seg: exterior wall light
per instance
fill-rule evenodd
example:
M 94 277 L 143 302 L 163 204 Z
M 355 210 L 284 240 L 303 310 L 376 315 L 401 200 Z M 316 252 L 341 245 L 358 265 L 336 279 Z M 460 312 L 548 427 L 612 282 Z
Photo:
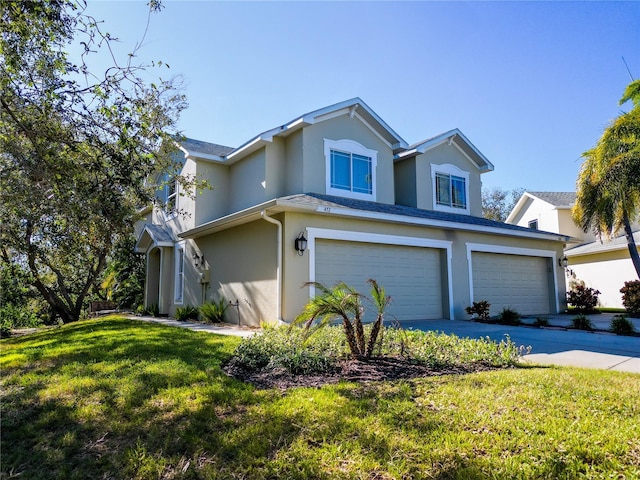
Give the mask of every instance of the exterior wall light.
M 562 268 L 567 269 L 569 262 L 566 256 L 566 255 L 564 256 L 557 261 Z
M 197 268 L 198 268 L 201 262 L 204 258 L 205 257 L 201 256 L 196 252 L 194 252 L 192 256 L 194 266 Z
M 308 244 L 307 240 L 304 235 L 302 231 L 295 240 L 294 243 L 294 247 L 297 252 L 299 256 L 303 256 L 304 252 L 307 248 L 307 244 Z

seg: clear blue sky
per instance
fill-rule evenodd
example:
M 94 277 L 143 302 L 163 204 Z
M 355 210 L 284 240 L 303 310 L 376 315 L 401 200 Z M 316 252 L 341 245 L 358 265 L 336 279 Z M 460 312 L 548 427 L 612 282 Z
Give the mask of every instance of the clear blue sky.
M 171 66 L 162 76 L 182 75 L 189 106 L 182 116 L 180 127 L 186 136 L 234 147 L 265 131 L 307 112 L 358 96 L 410 144 L 457 127 L 494 163 L 496 171 L 483 175 L 484 186 L 556 191 L 573 191 L 583 152 L 593 146 L 610 120 L 630 106 L 618 107 L 618 101 L 630 79 L 622 56 L 636 79 L 640 78 L 640 1 L 612 2 L 231 2 L 164 0 L 164 10 L 153 17 L 138 60 L 162 60 Z M 146 1 L 89 1 L 88 13 L 105 21 L 104 29 L 121 39 L 123 51 L 130 51 L 143 34 L 147 16 Z

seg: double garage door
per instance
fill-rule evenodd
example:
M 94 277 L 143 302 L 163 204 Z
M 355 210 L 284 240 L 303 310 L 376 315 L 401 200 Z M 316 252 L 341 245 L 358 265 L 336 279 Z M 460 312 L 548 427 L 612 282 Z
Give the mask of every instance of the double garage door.
M 315 265 L 317 281 L 327 286 L 333 286 L 337 281 L 342 281 L 364 294 L 369 294 L 370 286 L 365 282 L 372 277 L 381 285 L 392 298 L 392 302 L 388 310 L 388 320 L 394 317 L 400 320 L 423 319 L 443 319 L 443 280 L 442 249 L 379 244 L 349 241 L 318 239 L 316 243 Z
M 315 258 L 315 280 L 325 285 L 332 286 L 341 280 L 367 296 L 371 287 L 365 282 L 371 277 L 385 287 L 386 293 L 393 298 L 388 311 L 390 319 L 394 317 L 400 320 L 448 318 L 445 255 L 443 249 L 382 244 L 352 241 L 317 239 Z M 545 257 L 478 252 L 472 252 L 472 284 L 474 301 L 487 300 L 491 305 L 491 314 L 498 314 L 504 308 L 512 308 L 525 315 L 548 314 L 555 310 L 551 260 Z M 454 291 L 462 279 L 457 280 L 454 273 L 453 283 Z
M 512 308 L 524 315 L 547 314 L 552 311 L 551 298 L 551 267 L 550 258 L 519 255 L 514 255 L 478 252 L 472 252 L 473 294 L 474 301 L 487 300 L 491 305 L 491 314 L 495 315 L 501 312 L 503 308 Z

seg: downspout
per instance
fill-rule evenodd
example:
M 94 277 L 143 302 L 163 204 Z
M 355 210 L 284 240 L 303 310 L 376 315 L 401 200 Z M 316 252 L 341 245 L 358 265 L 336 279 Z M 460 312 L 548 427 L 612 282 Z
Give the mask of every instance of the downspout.
M 277 320 L 282 322 L 282 273 L 282 223 L 274 218 L 268 216 L 265 210 L 261 210 L 261 216 L 264 220 L 277 226 L 278 229 L 277 234 L 277 263 L 276 276 L 277 284 L 276 286 L 277 310 L 276 314 Z

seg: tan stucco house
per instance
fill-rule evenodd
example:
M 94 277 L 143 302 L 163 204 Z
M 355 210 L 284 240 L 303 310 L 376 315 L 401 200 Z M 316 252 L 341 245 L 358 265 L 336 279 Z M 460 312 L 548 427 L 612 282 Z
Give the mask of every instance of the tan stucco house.
M 626 281 L 638 279 L 629 254 L 626 239 L 624 235 L 611 239 L 599 239 L 592 233 L 582 231 L 572 220 L 571 211 L 576 199 L 576 192 L 525 192 L 514 207 L 506 221 L 511 224 L 558 233 L 572 237 L 564 253 L 568 261 L 566 276 L 567 289 L 573 281 L 582 281 L 586 286 L 600 290 L 599 303 L 601 307 L 623 308 L 620 290 Z M 635 243 L 640 244 L 640 225 L 633 224 Z
M 481 176 L 495 167 L 457 128 L 410 146 L 358 97 L 299 116 L 234 148 L 188 139 L 180 142 L 184 174 L 197 174 L 207 178 L 214 188 L 192 197 L 181 195 L 178 185 L 171 182 L 164 193 L 167 209 L 150 209 L 140 229 L 136 250 L 147 255 L 146 304 L 158 304 L 161 313 L 173 314 L 178 307 L 221 298 L 237 303 L 242 324 L 254 325 L 277 320 L 288 322 L 297 316 L 314 291 L 304 283 L 316 281 L 331 285 L 340 280 L 367 291 L 366 279 L 375 278 L 393 298 L 389 313 L 399 319 L 466 319 L 465 307 L 478 300 L 489 300 L 493 314 L 508 306 L 526 314 L 549 314 L 563 310 L 565 293 L 564 270 L 558 265 L 568 236 L 492 221 L 481 218 Z M 229 321 L 237 321 L 236 309 L 231 309 Z M 302 246 L 301 238 L 307 239 L 305 251 L 295 250 Z

